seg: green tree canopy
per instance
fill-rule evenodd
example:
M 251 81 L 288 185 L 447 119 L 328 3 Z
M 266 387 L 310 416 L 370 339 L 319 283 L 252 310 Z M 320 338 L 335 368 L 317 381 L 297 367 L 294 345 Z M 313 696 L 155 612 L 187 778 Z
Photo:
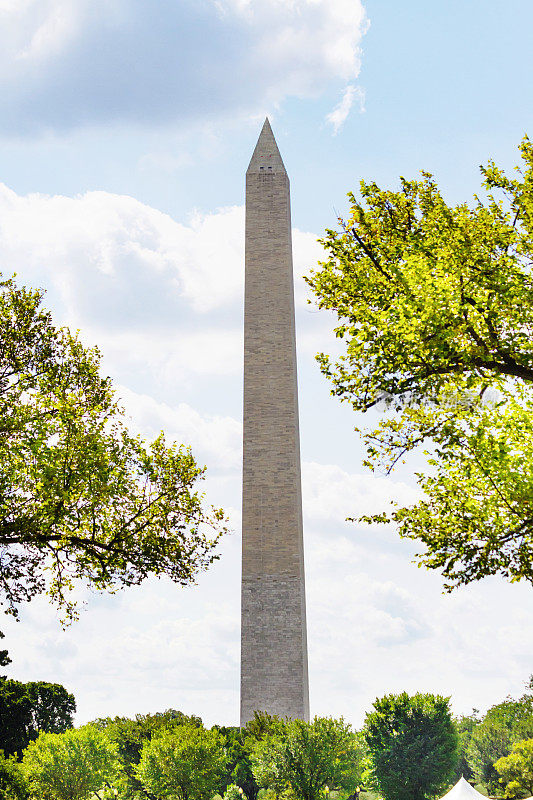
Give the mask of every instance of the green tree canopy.
M 144 744 L 137 772 L 138 777 L 147 791 L 161 800 L 204 800 L 214 795 L 220 780 L 226 769 L 226 757 L 223 738 L 216 730 L 208 730 L 188 724 L 184 724 L 162 731 Z
M 39 681 L 24 683 L 15 680 L 0 679 L 0 749 L 9 755 L 16 754 L 20 755 L 29 742 L 37 738 L 39 732 L 61 733 L 72 727 L 76 705 L 74 696 L 61 685 Z
M 489 709 L 483 719 L 472 731 L 467 752 L 467 758 L 477 780 L 487 786 L 489 791 L 496 794 L 501 788 L 498 772 L 495 767 L 495 763 L 501 758 L 509 755 L 515 742 L 525 739 L 533 738 L 533 707 L 532 680 L 529 681 L 527 691 L 518 699 L 508 698 L 504 701 L 493 706 Z
M 471 715 L 463 715 L 453 719 L 458 735 L 458 759 L 455 771 L 455 781 L 463 777 L 469 782 L 474 779 L 474 772 L 468 760 L 468 753 L 471 739 L 475 728 L 480 722 L 477 709 L 474 708 Z
M 7 649 L 0 649 L 0 667 L 7 666 L 11 663 L 12 660 L 9 656 Z M 4 639 L 5 637 L 4 633 L 0 630 L 0 639 Z M 6 676 L 0 676 L 1 678 Z
M 69 730 L 62 734 L 43 733 L 25 750 L 22 765 L 33 794 L 45 800 L 86 800 L 106 786 L 113 779 L 116 769 L 116 749 L 103 730 L 91 725 Z
M 520 741 L 515 743 L 510 754 L 496 761 L 494 766 L 500 777 L 500 782 L 505 788 L 505 797 L 514 798 L 532 797 L 533 793 L 533 738 Z
M 76 705 L 74 695 L 68 692 L 63 685 L 41 681 L 26 682 L 26 693 L 30 701 L 31 715 L 31 725 L 34 731 L 41 731 L 53 733 L 61 733 L 73 726 L 73 716 L 76 710 Z
M 374 183 L 361 182 L 361 200 L 350 194 L 351 211 L 338 230 L 328 230 L 323 243 L 330 258 L 307 278 L 321 308 L 332 310 L 339 319 L 334 333 L 345 342 L 345 353 L 335 362 L 323 353 L 317 356 L 322 370 L 332 383 L 332 393 L 362 413 L 376 407 L 386 411 L 375 429 L 364 432 L 368 466 L 390 469 L 418 446 L 425 445 L 430 468 L 417 476 L 424 497 L 417 505 L 363 519 L 376 522 L 397 521 L 400 535 L 420 541 L 426 548 L 418 557 L 425 566 L 442 570 L 448 589 L 498 572 L 510 580 L 533 580 L 533 185 L 533 146 L 526 136 L 521 145 L 522 169 L 511 179 L 492 162 L 481 168 L 487 198 L 473 204 L 447 205 L 432 176 L 423 172 L 420 180 L 401 179 L 400 191 L 383 190 Z
M 26 800 L 29 794 L 29 787 L 23 770 L 16 757 L 12 756 L 6 757 L 0 749 L 0 800 Z
M 224 530 L 222 511 L 208 508 L 196 487 L 204 472 L 185 446 L 166 446 L 163 433 L 149 445 L 128 433 L 109 378 L 100 376 L 100 354 L 96 348 L 87 348 L 66 329 L 54 327 L 50 314 L 42 308 L 42 293 L 17 286 L 13 280 L 0 281 L 0 599 L 10 613 L 16 614 L 20 604 L 45 590 L 69 617 L 75 606 L 69 591 L 76 579 L 98 590 L 112 591 L 142 582 L 148 575 L 164 575 L 185 586 L 213 561 L 218 538 Z
M 255 778 L 252 765 L 252 753 L 257 743 L 273 736 L 283 736 L 286 730 L 287 721 L 276 715 L 263 711 L 255 711 L 252 719 L 242 728 L 219 726 L 213 726 L 225 739 L 225 748 L 228 760 L 227 769 L 221 780 L 218 788 L 219 794 L 224 794 L 228 786 L 233 784 L 241 788 L 249 800 L 256 800 L 259 790 L 259 786 Z
M 316 717 L 309 724 L 300 720 L 287 720 L 284 732 L 276 732 L 258 740 L 252 752 L 252 766 L 257 783 L 275 790 L 278 794 L 288 790 L 299 800 L 318 800 L 326 788 L 352 790 L 361 780 L 363 749 L 361 740 L 342 719 Z
M 373 702 L 374 710 L 366 715 L 364 733 L 370 755 L 371 763 L 369 776 L 374 787 L 382 793 L 385 800 L 424 800 L 443 790 L 452 776 L 457 762 L 458 750 L 458 735 L 450 713 L 448 699 L 437 695 L 417 693 L 413 697 L 404 692 L 398 695 L 390 694 Z
M 253 774 L 251 762 L 251 750 L 256 741 L 248 732 L 246 728 L 214 726 L 224 739 L 224 745 L 228 761 L 226 771 L 222 778 L 217 790 L 220 795 L 225 795 L 228 787 L 234 785 L 241 788 L 246 796 L 247 800 L 256 800 L 259 788 Z
M 223 800 L 248 800 L 247 796 L 242 787 L 236 784 L 232 783 L 227 786 L 224 792 Z
M 278 735 L 283 735 L 287 724 L 287 720 L 275 715 L 270 714 L 264 711 L 255 711 L 253 718 L 246 723 L 244 730 L 248 738 L 252 741 L 259 741 L 269 736 Z
M 146 790 L 137 775 L 137 767 L 140 761 L 144 744 L 167 729 L 186 724 L 196 727 L 202 727 L 202 722 L 200 718 L 195 716 L 188 716 L 179 711 L 171 709 L 159 713 L 143 715 L 138 714 L 134 719 L 122 717 L 99 719 L 92 723 L 105 731 L 107 736 L 116 746 L 119 763 L 119 768 L 115 782 L 121 791 L 121 795 L 127 798 L 142 797 L 153 797 Z

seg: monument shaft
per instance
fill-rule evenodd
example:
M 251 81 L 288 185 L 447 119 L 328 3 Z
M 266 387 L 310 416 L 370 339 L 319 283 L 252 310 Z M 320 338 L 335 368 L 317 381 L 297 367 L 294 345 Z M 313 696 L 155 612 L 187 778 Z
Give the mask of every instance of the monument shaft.
M 309 715 L 301 486 L 290 208 L 289 180 L 269 124 L 266 119 L 246 175 L 246 225 L 244 355 L 243 506 L 242 539 L 241 726 L 252 718 L 255 710 L 307 720 Z

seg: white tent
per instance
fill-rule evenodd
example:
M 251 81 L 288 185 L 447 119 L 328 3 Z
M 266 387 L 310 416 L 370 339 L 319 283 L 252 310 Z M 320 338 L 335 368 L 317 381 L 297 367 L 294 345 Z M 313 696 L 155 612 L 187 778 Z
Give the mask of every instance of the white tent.
M 461 779 L 455 784 L 453 788 L 446 793 L 440 800 L 489 800 L 486 796 L 474 789 L 462 776 Z M 524 800 L 533 800 L 533 796 L 529 797 Z
M 440 800 L 487 800 L 487 798 L 475 789 L 462 777 L 461 777 L 459 781 L 455 784 L 453 788 L 446 793 Z

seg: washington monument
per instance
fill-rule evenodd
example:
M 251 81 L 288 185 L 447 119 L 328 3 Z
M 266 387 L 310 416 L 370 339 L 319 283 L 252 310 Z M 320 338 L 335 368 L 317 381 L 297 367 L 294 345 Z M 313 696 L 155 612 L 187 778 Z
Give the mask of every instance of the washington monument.
M 268 120 L 264 124 L 246 174 L 245 296 L 244 343 L 243 521 L 242 532 L 241 724 L 246 724 L 257 710 L 308 721 L 309 711 L 300 459 L 289 180 Z

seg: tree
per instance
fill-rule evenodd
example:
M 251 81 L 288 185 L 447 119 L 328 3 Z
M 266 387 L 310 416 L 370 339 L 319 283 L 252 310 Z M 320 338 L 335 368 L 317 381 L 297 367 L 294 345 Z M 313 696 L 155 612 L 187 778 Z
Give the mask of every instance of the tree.
M 214 560 L 217 540 L 224 531 L 222 511 L 207 508 L 196 486 L 205 473 L 185 446 L 166 446 L 163 433 L 149 445 L 128 433 L 109 378 L 100 376 L 100 354 L 96 348 L 87 348 L 67 330 L 54 327 L 50 314 L 42 308 L 42 292 L 17 287 L 12 279 L 0 281 L 0 596 L 8 612 L 16 615 L 19 605 L 45 590 L 68 618 L 73 615 L 75 604 L 69 591 L 77 580 L 96 589 L 110 591 L 141 583 L 148 575 L 164 575 L 185 586 Z
M 253 750 L 258 742 L 273 736 L 283 736 L 286 731 L 286 720 L 276 715 L 272 715 L 264 711 L 255 711 L 252 719 L 242 728 L 219 726 L 213 726 L 224 737 L 226 755 L 228 759 L 227 768 L 218 787 L 218 792 L 223 795 L 230 784 L 234 784 L 241 788 L 249 800 L 256 800 L 259 791 L 259 787 L 254 776 L 251 759 Z
M 23 765 L 32 793 L 46 800 L 85 800 L 97 793 L 113 779 L 116 769 L 116 750 L 103 731 L 92 725 L 88 725 L 81 728 L 70 730 L 62 734 L 41 733 L 37 740 L 30 743 L 24 754 Z
M 223 800 L 248 800 L 247 796 L 242 787 L 236 784 L 229 784 L 226 788 L 224 793 Z
M 533 794 L 533 739 L 526 739 L 518 742 L 514 744 L 512 751 L 508 756 L 501 758 L 496 761 L 494 766 L 500 777 L 500 784 L 505 785 L 505 797 L 515 798 L 516 797 L 531 797 Z
M 374 710 L 366 715 L 364 734 L 371 758 L 370 776 L 374 787 L 380 791 L 386 800 L 424 800 L 444 789 L 452 776 L 457 762 L 458 737 L 449 709 L 449 699 L 437 695 L 417 693 L 413 697 L 404 692 L 398 695 L 390 694 L 373 702 Z
M 284 734 L 273 734 L 258 741 L 252 753 L 252 766 L 257 783 L 275 790 L 278 794 L 288 789 L 300 800 L 318 800 L 326 788 L 352 790 L 361 781 L 361 766 L 363 750 L 361 742 L 342 718 L 338 719 L 315 717 L 311 724 L 298 720 L 288 720 Z
M 277 715 L 272 715 L 264 711 L 255 711 L 252 719 L 247 722 L 244 729 L 248 738 L 252 741 L 260 741 L 270 736 L 277 735 L 284 735 L 286 730 L 287 720 L 282 718 Z
M 514 743 L 524 739 L 533 738 L 533 695 L 531 691 L 532 687 L 531 679 L 527 685 L 527 691 L 518 699 L 508 698 L 504 701 L 490 708 L 481 722 L 473 729 L 467 751 L 467 758 L 470 765 L 478 782 L 485 784 L 490 792 L 497 793 L 501 788 L 498 772 L 495 767 L 495 763 L 501 758 L 510 755 Z
M 68 692 L 62 685 L 40 681 L 26 683 L 26 692 L 30 701 L 31 717 L 31 728 L 36 733 L 41 731 L 53 733 L 62 733 L 73 726 L 73 716 L 76 710 L 76 705 L 74 695 Z
M 27 745 L 31 738 L 29 731 L 31 716 L 30 702 L 25 689 L 25 684 L 15 680 L 1 679 L 0 684 L 0 748 L 8 755 L 20 754 Z
M 16 758 L 12 756 L 6 758 L 0 749 L 0 800 L 26 800 L 29 794 L 27 782 L 23 771 Z
M 162 800 L 204 800 L 214 794 L 226 766 L 226 758 L 221 735 L 215 730 L 209 730 L 185 724 L 161 732 L 144 745 L 137 770 L 137 774 L 146 790 Z
M 4 649 L 0 649 L 0 667 L 7 666 L 11 663 L 12 659 L 8 656 L 8 650 Z M 4 632 L 0 631 L 0 639 L 5 638 Z M 0 680 L 4 676 L 0 676 Z
M 137 775 L 137 767 L 140 761 L 143 745 L 165 730 L 181 725 L 187 724 L 196 727 L 202 727 L 202 722 L 200 718 L 195 716 L 188 716 L 179 711 L 169 709 L 160 713 L 144 715 L 137 714 L 135 719 L 120 717 L 100 719 L 93 724 L 103 730 L 116 747 L 119 763 L 119 769 L 115 783 L 120 789 L 122 795 L 128 798 L 137 797 L 153 797 L 145 789 Z
M 76 709 L 75 698 L 62 685 L 43 682 L 32 682 L 24 683 L 14 680 L 1 679 L 0 684 L 0 748 L 8 755 L 21 754 L 31 740 L 36 739 L 40 731 L 55 733 L 62 733 L 73 726 L 73 715 Z
M 473 780 L 474 776 L 473 770 L 468 760 L 468 751 L 473 732 L 476 727 L 480 722 L 477 709 L 473 709 L 472 714 L 468 716 L 463 715 L 454 719 L 454 723 L 458 734 L 458 759 L 455 771 L 455 781 L 463 777 L 469 782 Z
M 224 795 L 231 785 L 240 787 L 248 800 L 256 800 L 259 788 L 253 774 L 251 762 L 251 750 L 255 740 L 248 733 L 246 727 L 242 729 L 236 727 L 214 726 L 219 732 L 223 738 L 227 761 L 226 771 L 217 788 L 219 795 Z
M 329 229 L 323 242 L 329 258 L 307 280 L 322 308 L 331 310 L 339 317 L 335 333 L 345 344 L 344 354 L 334 363 L 325 353 L 317 356 L 322 371 L 332 383 L 332 393 L 362 412 L 378 408 L 386 411 L 377 427 L 364 433 L 368 467 L 390 470 L 416 447 L 425 446 L 429 469 L 417 475 L 424 498 L 413 506 L 362 518 L 366 522 L 396 521 L 400 535 L 421 542 L 426 549 L 417 556 L 426 567 L 442 570 L 447 589 L 500 572 L 508 580 L 533 580 L 533 281 L 533 145 L 526 136 L 520 146 L 523 168 L 515 179 L 508 178 L 493 162 L 481 168 L 487 200 L 476 198 L 475 207 L 447 205 L 431 175 L 423 171 L 421 181 L 401 179 L 400 191 L 381 190 L 375 183 L 361 183 L 361 202 L 350 193 L 350 214 L 337 231 Z

